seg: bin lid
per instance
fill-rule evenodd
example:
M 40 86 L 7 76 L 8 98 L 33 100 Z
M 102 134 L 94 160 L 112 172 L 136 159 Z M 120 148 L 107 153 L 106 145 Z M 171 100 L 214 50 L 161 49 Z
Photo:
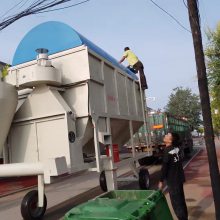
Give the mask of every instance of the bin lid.
M 37 55 L 35 50 L 39 48 L 45 48 L 49 50 L 49 55 L 59 52 L 63 51 L 83 45 L 85 45 L 90 49 L 124 71 L 128 74 L 134 79 L 137 79 L 137 76 L 131 71 L 129 69 L 118 63 L 118 61 L 106 52 L 86 38 L 68 25 L 61 22 L 54 21 L 50 21 L 41 24 L 35 27 L 28 32 L 21 41 L 18 46 L 14 55 L 12 64 L 13 66 L 30 61 L 35 60 Z
M 65 220 L 85 220 L 83 219 L 90 220 L 130 220 L 145 219 L 149 214 L 154 207 L 155 203 L 145 200 L 134 200 L 114 199 L 102 198 L 98 198 L 96 199 L 88 202 L 78 206 L 70 210 L 65 216 Z
M 98 197 L 99 198 L 119 199 L 132 200 L 149 200 L 154 202 L 161 198 L 162 195 L 160 191 L 152 190 L 114 190 L 105 193 Z
M 70 210 L 65 216 L 64 220 L 141 220 L 152 219 L 159 220 L 164 219 L 169 220 L 173 220 L 173 219 L 168 206 L 165 198 L 162 192 L 154 190 L 114 190 L 101 195 L 94 200 L 89 201 Z

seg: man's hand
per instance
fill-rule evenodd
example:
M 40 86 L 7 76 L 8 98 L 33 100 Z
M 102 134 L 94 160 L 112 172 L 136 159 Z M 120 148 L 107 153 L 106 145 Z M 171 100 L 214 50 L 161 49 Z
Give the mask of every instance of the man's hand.
M 125 59 L 126 57 L 123 56 L 119 62 L 120 63 L 122 63 Z
M 158 187 L 161 191 L 163 187 L 163 182 L 159 182 L 158 185 Z

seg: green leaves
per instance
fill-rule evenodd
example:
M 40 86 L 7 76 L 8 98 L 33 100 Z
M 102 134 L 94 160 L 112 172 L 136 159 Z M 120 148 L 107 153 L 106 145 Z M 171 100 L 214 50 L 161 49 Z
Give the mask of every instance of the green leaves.
M 220 22 L 219 22 L 216 28 L 217 29 L 213 31 L 209 28 L 207 32 L 208 44 L 205 51 L 205 53 L 207 62 L 208 77 L 209 83 L 209 87 L 211 98 L 211 102 L 212 118 L 213 122 L 214 130 L 216 134 L 220 134 Z
M 169 99 L 168 103 L 166 107 L 166 111 L 175 116 L 181 118 L 187 118 L 188 122 L 196 129 L 198 128 L 201 123 L 200 115 L 201 113 L 201 109 L 200 100 L 198 95 L 192 93 L 191 89 L 187 88 L 185 89 L 181 87 L 178 87 L 173 89 L 173 91 L 170 96 Z
M 4 66 L 4 67 L 2 71 L 2 77 L 4 78 L 8 73 L 8 71 L 9 65 L 8 65 Z

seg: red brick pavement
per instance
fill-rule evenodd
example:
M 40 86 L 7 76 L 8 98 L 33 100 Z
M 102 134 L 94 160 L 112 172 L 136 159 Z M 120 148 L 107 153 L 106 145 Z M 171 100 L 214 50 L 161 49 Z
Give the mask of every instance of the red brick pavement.
M 23 189 L 37 185 L 37 177 L 35 176 L 33 177 L 22 177 L 4 178 L 0 179 L 0 197 L 4 196 L 5 195 L 12 194 L 10 193 L 16 192 Z

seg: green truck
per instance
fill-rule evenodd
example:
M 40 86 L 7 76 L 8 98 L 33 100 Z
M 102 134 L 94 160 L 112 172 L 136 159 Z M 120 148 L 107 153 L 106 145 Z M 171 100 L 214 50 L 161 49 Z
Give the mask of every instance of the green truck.
M 184 153 L 189 153 L 192 151 L 193 147 L 193 142 L 191 133 L 192 129 L 192 128 L 186 119 L 182 119 L 174 117 L 169 114 L 165 112 L 158 112 L 160 113 L 156 113 L 150 114 L 147 118 L 147 127 L 142 126 L 139 130 L 135 135 L 134 140 L 136 147 L 139 151 L 145 151 L 149 150 L 149 146 L 147 150 L 145 135 L 146 136 L 147 135 L 154 156 L 158 157 L 162 156 L 163 151 L 165 144 L 164 146 L 163 140 L 164 136 L 169 132 L 175 132 L 179 134 L 181 143 L 181 146 Z

